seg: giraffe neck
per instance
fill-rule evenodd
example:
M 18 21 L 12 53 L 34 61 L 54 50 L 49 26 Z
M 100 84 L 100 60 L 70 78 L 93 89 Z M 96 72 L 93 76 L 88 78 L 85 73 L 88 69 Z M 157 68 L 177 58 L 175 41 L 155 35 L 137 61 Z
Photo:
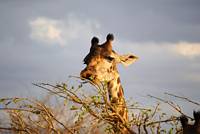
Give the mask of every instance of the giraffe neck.
M 120 79 L 119 75 L 118 77 L 115 78 L 109 82 L 108 83 L 108 91 L 110 102 L 113 104 L 117 104 L 115 105 L 116 109 L 116 112 L 119 113 L 124 120 L 124 121 L 128 121 L 128 113 L 124 97 L 124 94 Z
M 123 94 L 123 89 L 121 85 L 120 79 L 121 78 L 117 77 L 112 80 L 108 82 L 108 88 L 109 98 L 111 102 L 115 102 L 120 100 L 120 99 L 124 97 Z

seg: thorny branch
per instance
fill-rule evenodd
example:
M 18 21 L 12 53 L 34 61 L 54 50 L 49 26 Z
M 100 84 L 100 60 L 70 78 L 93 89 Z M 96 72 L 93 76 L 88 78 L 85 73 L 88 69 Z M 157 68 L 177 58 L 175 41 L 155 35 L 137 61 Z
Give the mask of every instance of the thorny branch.
M 167 113 L 160 113 L 160 107 L 159 102 L 155 107 L 151 108 L 144 108 L 135 104 L 128 105 L 129 112 L 130 117 L 129 115 L 129 122 L 125 122 L 122 117 L 118 114 L 113 106 L 109 101 L 107 94 L 107 90 L 105 84 L 97 85 L 91 81 L 78 77 L 70 76 L 74 78 L 82 79 L 81 86 L 86 83 L 90 83 L 94 88 L 95 93 L 91 95 L 80 94 L 77 89 L 68 88 L 65 83 L 57 84 L 56 85 L 43 83 L 35 84 L 34 85 L 40 88 L 44 89 L 50 93 L 57 96 L 62 100 L 70 101 L 70 104 L 68 104 L 68 108 L 72 105 L 70 109 L 75 116 L 74 118 L 75 122 L 70 125 L 59 118 L 58 119 L 54 108 L 48 106 L 44 103 L 42 101 L 34 100 L 27 98 L 4 98 L 0 99 L 0 103 L 4 104 L 6 106 L 0 109 L 0 111 L 8 111 L 11 119 L 11 127 L 0 127 L 0 133 L 1 130 L 21 132 L 30 133 L 37 133 L 46 132 L 51 133 L 51 132 L 59 134 L 65 132 L 72 134 L 78 133 L 84 128 L 84 122 L 88 128 L 88 132 L 101 127 L 105 129 L 105 131 L 112 134 L 116 132 L 121 133 L 125 127 L 130 134 L 139 133 L 159 132 L 164 130 L 161 125 L 162 124 L 170 122 L 172 128 L 175 128 L 176 132 L 180 132 L 180 128 L 177 123 L 180 117 L 170 116 L 163 116 Z M 163 103 L 166 103 L 181 114 L 191 119 L 192 118 L 184 114 L 179 106 L 174 103 L 174 102 L 150 95 L 147 95 L 151 98 L 158 100 Z M 200 104 L 185 97 L 175 95 L 168 93 L 164 93 L 170 96 L 185 100 L 198 106 L 200 105 Z M 92 122 L 90 129 L 88 126 L 87 120 Z M 12 104 L 11 106 L 16 105 L 16 107 L 8 107 Z M 133 126 L 137 126 L 137 128 L 133 128 Z
M 196 105 L 199 106 L 200 106 L 200 103 L 194 101 L 186 97 L 184 97 L 176 95 L 169 93 L 165 92 L 164 94 L 175 97 L 176 98 L 178 98 L 186 101 Z
M 153 96 L 151 95 L 147 95 L 150 97 L 158 100 L 169 105 L 170 106 L 182 115 L 183 115 L 191 119 L 192 120 L 194 119 L 192 118 L 189 116 L 188 116 L 182 112 L 181 108 L 177 105 L 176 105 L 171 101 L 165 100 L 158 97 Z

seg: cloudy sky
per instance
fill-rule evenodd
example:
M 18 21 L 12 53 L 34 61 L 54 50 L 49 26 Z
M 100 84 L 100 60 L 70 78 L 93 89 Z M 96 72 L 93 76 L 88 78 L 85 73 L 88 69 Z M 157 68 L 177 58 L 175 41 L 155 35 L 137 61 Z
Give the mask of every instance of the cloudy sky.
M 43 91 L 35 87 L 30 83 L 37 82 L 47 82 L 52 83 L 69 81 L 68 75 L 79 75 L 80 70 L 84 68 L 82 60 L 89 50 L 90 46 L 90 41 L 93 36 L 98 36 L 103 43 L 108 32 L 115 34 L 114 48 L 119 54 L 132 53 L 141 58 L 134 64 L 126 68 L 119 65 L 120 74 L 126 97 L 135 99 L 145 105 L 150 100 L 145 96 L 148 94 L 159 96 L 166 92 L 173 93 L 188 97 L 199 102 L 200 90 L 200 0 L 128 0 L 124 1 L 120 0 L 104 0 L 98 1 L 90 0 L 75 0 L 71 1 L 67 0 L 47 0 L 43 1 L 37 0 L 32 1 L 24 0 L 0 0 L 0 97 L 29 95 L 36 96 Z M 187 107 L 194 108 L 196 106 L 187 105 Z

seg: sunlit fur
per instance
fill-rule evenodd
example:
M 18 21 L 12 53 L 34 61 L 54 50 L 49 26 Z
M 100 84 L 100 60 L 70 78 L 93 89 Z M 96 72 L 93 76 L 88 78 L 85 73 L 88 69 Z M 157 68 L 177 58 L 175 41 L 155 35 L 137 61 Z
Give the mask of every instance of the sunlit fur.
M 90 53 L 85 57 L 84 62 L 87 66 L 81 71 L 80 76 L 84 78 L 92 80 L 94 83 L 98 84 L 101 82 L 107 82 L 108 91 L 110 102 L 114 104 L 114 103 L 117 104 L 116 110 L 122 117 L 125 121 L 128 121 L 127 110 L 125 102 L 123 89 L 121 83 L 119 76 L 119 73 L 117 69 L 117 63 L 121 63 L 126 66 L 132 64 L 138 58 L 135 56 L 130 54 L 124 55 L 119 55 L 114 51 L 112 47 L 114 38 L 114 34 L 108 34 L 106 38 L 106 40 L 102 45 L 98 44 L 96 37 L 93 37 L 93 38 L 91 42 L 91 46 Z M 93 41 L 94 39 L 97 41 Z

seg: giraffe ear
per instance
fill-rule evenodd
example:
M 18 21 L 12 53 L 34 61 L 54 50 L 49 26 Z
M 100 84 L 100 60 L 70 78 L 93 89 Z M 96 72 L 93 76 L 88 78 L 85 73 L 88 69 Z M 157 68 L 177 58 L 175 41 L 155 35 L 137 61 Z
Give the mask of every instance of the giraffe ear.
M 125 66 L 127 66 L 133 63 L 137 60 L 138 60 L 138 57 L 134 55 L 130 54 L 126 54 L 128 55 L 123 55 L 118 58 L 120 58 L 120 62 Z

